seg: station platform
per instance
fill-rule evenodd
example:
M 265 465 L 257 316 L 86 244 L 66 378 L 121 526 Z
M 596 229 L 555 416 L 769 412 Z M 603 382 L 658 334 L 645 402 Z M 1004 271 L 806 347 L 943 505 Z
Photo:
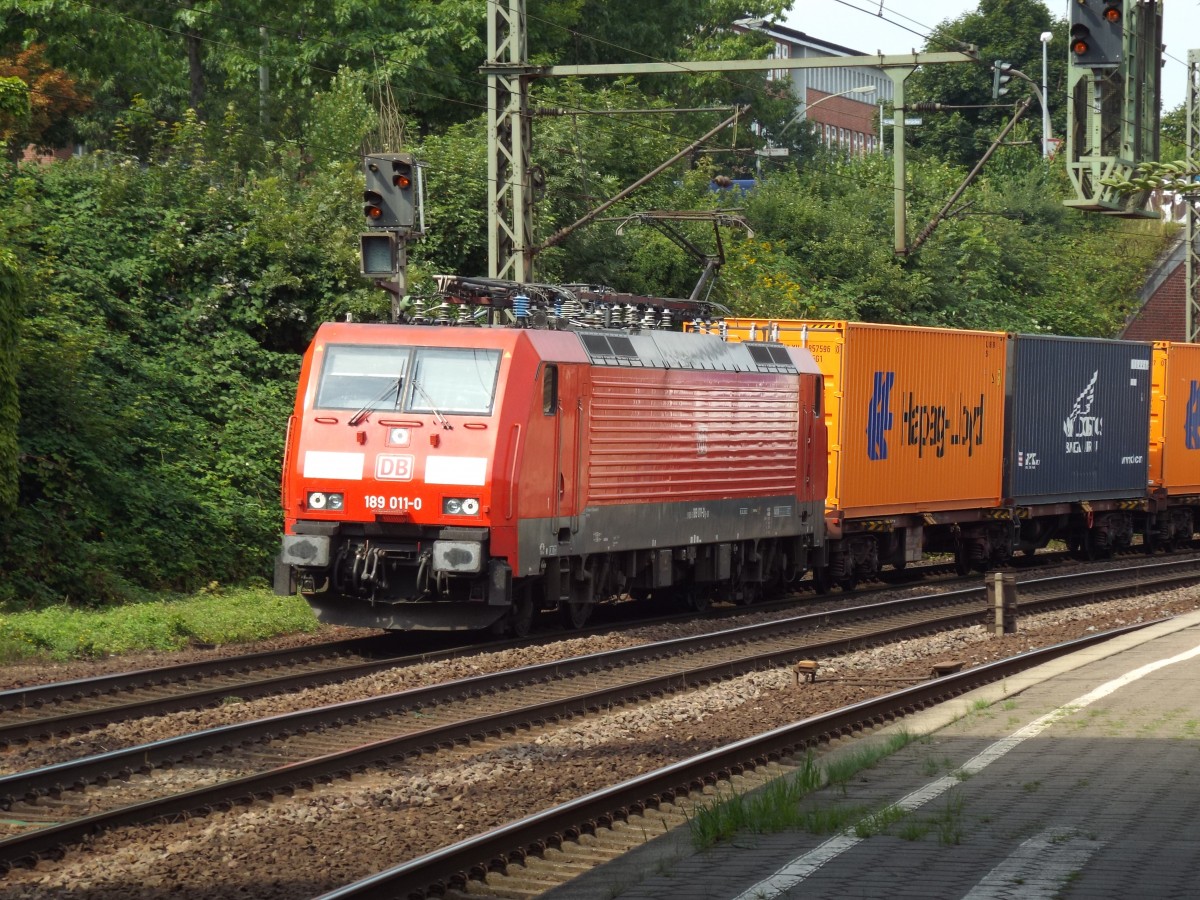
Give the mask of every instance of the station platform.
M 1200 613 L 1192 613 L 1098 645 L 984 688 L 833 749 L 817 761 L 826 763 L 832 754 L 853 753 L 901 728 L 918 738 L 839 788 L 824 788 L 802 801 L 807 807 L 848 813 L 843 829 L 832 835 L 797 831 L 743 836 L 696 853 L 686 827 L 673 831 L 544 895 L 547 900 L 841 900 L 852 898 L 932 900 L 1200 898 Z

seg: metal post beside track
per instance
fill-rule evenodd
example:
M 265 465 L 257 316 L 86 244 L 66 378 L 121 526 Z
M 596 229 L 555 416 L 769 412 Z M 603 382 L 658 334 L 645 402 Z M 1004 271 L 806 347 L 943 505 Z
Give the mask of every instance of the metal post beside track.
M 985 579 L 985 583 L 989 605 L 994 611 L 992 633 L 997 636 L 1015 633 L 1018 598 L 1014 575 L 995 572 Z

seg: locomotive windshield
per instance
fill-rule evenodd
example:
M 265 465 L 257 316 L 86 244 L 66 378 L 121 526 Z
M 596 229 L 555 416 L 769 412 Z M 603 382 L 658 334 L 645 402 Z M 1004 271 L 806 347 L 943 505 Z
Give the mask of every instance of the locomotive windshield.
M 398 409 L 401 383 L 408 366 L 411 350 L 404 347 L 384 347 L 336 345 L 326 345 L 325 359 L 315 405 L 320 408 L 357 409 L 364 407 Z
M 413 412 L 450 413 L 485 415 L 491 412 L 501 354 L 496 350 L 457 348 L 420 348 L 416 351 L 412 371 L 411 383 L 406 410 Z
M 380 409 L 416 412 L 486 415 L 491 413 L 500 359 L 500 351 L 462 348 L 424 348 L 351 345 L 326 345 L 324 362 L 317 391 L 315 407 L 329 409 L 354 409 L 363 412 Z

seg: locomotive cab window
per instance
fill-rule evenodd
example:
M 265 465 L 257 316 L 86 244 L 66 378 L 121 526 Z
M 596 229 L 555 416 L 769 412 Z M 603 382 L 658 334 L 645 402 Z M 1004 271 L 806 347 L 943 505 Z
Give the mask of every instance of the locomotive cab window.
M 557 413 L 558 403 L 558 365 L 546 364 L 543 371 L 543 414 L 550 415 Z
M 382 409 L 396 409 L 399 405 L 402 384 L 410 356 L 410 348 L 351 345 L 326 345 L 325 358 L 317 393 L 316 407 L 330 409 L 356 409 L 367 407 Z
M 465 348 L 425 348 L 416 349 L 407 388 L 406 409 L 411 412 L 423 412 L 448 414 L 490 415 L 493 406 L 501 353 L 497 350 Z

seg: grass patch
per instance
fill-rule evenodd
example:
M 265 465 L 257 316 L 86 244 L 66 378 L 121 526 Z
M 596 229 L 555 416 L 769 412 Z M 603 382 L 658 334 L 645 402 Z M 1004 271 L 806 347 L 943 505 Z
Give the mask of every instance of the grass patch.
M 227 588 L 212 586 L 193 595 L 93 609 L 59 606 L 32 611 L 0 612 L 0 664 L 42 658 L 61 660 L 95 658 L 144 651 L 176 651 L 195 644 L 226 644 L 262 639 L 280 634 L 314 631 L 319 625 L 305 601 L 298 597 L 278 597 L 267 587 Z
M 916 739 L 902 728 L 883 741 L 845 755 L 823 767 L 817 767 L 811 752 L 798 772 L 770 783 L 760 790 L 747 795 L 735 795 L 715 798 L 697 808 L 689 822 L 693 843 L 699 849 L 705 849 L 738 833 L 772 833 L 793 828 L 819 834 L 833 833 L 846 828 L 867 814 L 863 807 L 837 806 L 800 809 L 801 800 L 827 784 L 839 786 L 845 793 L 845 786 L 854 775 L 877 764 L 880 760 L 907 746 Z
M 934 815 L 932 823 L 937 832 L 939 841 L 942 845 L 957 845 L 961 843 L 962 837 L 962 815 L 964 804 L 964 797 L 956 790 L 952 790 L 947 797 L 946 804 Z
M 774 780 L 760 790 L 747 795 L 736 794 L 725 798 L 717 798 L 697 808 L 694 816 L 689 821 L 693 842 L 698 849 L 705 849 L 740 832 L 769 833 L 804 826 L 803 814 L 799 810 L 800 800 L 820 787 L 822 782 L 821 774 L 810 752 L 801 768 L 790 776 Z
M 857 822 L 854 829 L 856 836 L 865 839 L 886 832 L 895 824 L 909 818 L 909 813 L 897 805 L 891 805 L 864 817 Z
M 923 840 L 930 832 L 932 827 L 927 821 L 911 817 L 909 817 L 900 823 L 899 827 L 896 831 L 896 835 L 904 840 L 913 841 L 918 841 Z
M 901 729 L 880 743 L 866 746 L 854 752 L 842 756 L 826 765 L 825 770 L 826 779 L 830 784 L 839 787 L 845 794 L 846 784 L 858 773 L 874 766 L 880 761 L 912 743 L 914 738 L 906 729 Z

